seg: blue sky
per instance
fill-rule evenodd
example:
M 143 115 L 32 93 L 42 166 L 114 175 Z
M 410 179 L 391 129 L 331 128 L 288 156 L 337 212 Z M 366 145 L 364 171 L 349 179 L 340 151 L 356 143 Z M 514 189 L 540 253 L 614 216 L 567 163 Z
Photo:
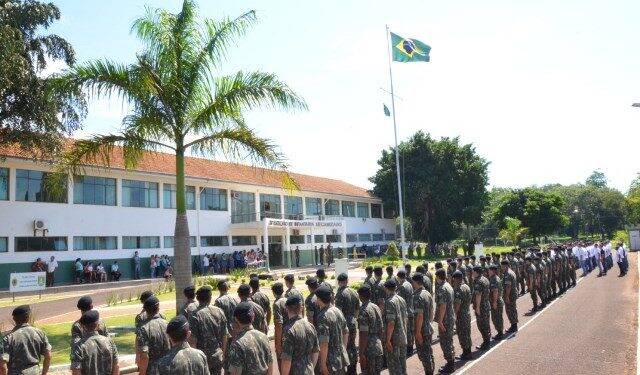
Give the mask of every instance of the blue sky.
M 237 44 L 221 74 L 243 69 L 275 72 L 306 99 L 310 110 L 299 114 L 257 110 L 248 116 L 251 126 L 280 145 L 294 171 L 336 178 L 369 188 L 368 177 L 375 173 L 381 149 L 393 144 L 393 128 L 390 119 L 382 115 L 382 103 L 390 100 L 379 88 L 388 86 L 388 76 L 385 23 L 398 35 L 420 39 L 432 46 L 431 63 L 393 64 L 397 104 L 399 135 L 401 140 L 422 129 L 436 137 L 459 136 L 464 143 L 473 143 L 480 154 L 490 161 L 490 185 L 515 187 L 556 182 L 567 184 L 583 181 L 594 169 L 600 169 L 609 177 L 610 185 L 624 191 L 640 169 L 637 150 L 640 139 L 640 108 L 631 108 L 632 101 L 640 102 L 640 22 L 640 1 L 543 0 L 429 1 L 326 0 L 321 2 L 286 0 L 273 1 L 201 0 L 200 13 L 204 18 L 234 17 L 249 9 L 256 9 L 261 21 Z M 180 1 L 94 1 L 68 0 L 54 2 L 61 8 L 62 20 L 51 29 L 73 43 L 79 62 L 101 58 L 130 62 L 141 46 L 129 32 L 132 21 L 148 6 L 179 10 Z M 125 108 L 117 101 L 92 101 L 85 128 L 77 136 L 118 130 Z

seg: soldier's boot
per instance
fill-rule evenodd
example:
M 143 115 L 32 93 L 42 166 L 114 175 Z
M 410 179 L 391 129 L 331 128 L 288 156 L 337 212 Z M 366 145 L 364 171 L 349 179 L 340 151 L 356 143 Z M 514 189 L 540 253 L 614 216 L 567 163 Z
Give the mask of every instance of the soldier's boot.
M 476 346 L 476 349 L 481 350 L 486 350 L 490 348 L 490 342 L 488 341 L 483 341 L 483 343 L 479 345 Z
M 459 359 L 467 361 L 473 359 L 473 357 L 472 353 L 470 349 L 464 349 L 462 353 L 459 358 Z
M 504 337 L 504 333 L 501 331 L 499 331 L 496 335 L 492 337 L 492 339 L 498 341 L 498 340 L 502 340 Z
M 518 331 L 517 323 L 513 324 L 512 324 L 508 330 L 507 329 L 506 333 L 514 333 Z
M 455 372 L 455 365 L 453 360 L 451 360 L 446 362 L 446 364 L 440 368 L 440 373 L 445 373 L 447 374 Z

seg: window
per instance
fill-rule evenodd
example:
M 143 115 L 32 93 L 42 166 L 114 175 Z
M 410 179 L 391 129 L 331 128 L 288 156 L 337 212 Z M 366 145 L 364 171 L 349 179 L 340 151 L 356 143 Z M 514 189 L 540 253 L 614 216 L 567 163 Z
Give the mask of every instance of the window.
M 5 168 L 0 168 L 0 200 L 8 200 L 9 198 L 9 169 Z
M 116 180 L 112 178 L 97 177 L 89 176 L 75 176 L 73 193 L 74 197 L 74 204 L 82 204 L 101 205 L 116 206 Z
M 208 188 L 204 188 L 200 194 L 200 210 L 227 211 L 227 189 Z
M 379 233 L 375 233 L 373 234 L 372 235 L 372 241 L 377 242 L 383 241 L 383 234 Z
M 290 244 L 304 244 L 305 242 L 305 236 L 303 235 L 291 235 L 289 239 L 290 240 Z
M 326 235 L 326 242 L 329 243 L 337 243 L 341 242 L 340 237 L 340 235 Z
M 174 237 L 172 236 L 164 236 L 163 242 L 164 248 L 173 248 L 174 246 Z M 191 236 L 189 237 L 190 247 L 196 247 L 196 236 Z
M 342 215 L 346 217 L 355 217 L 355 203 L 353 202 L 347 201 L 343 201 L 342 204 Z
M 385 240 L 388 241 L 394 241 L 395 239 L 395 234 L 393 233 L 388 233 L 384 235 Z
M 135 207 L 158 208 L 158 183 L 132 180 L 122 180 L 122 205 L 125 207 Z
M 330 216 L 338 216 L 340 215 L 340 211 L 339 202 L 336 200 L 326 200 L 325 203 L 325 215 Z
M 371 240 L 371 234 L 358 234 L 358 240 L 362 242 L 370 242 Z
M 166 209 L 175 209 L 177 206 L 176 191 L 177 193 L 177 185 L 173 184 L 163 184 L 163 207 Z M 185 186 L 186 210 L 195 210 L 195 186 Z
M 39 171 L 24 170 L 18 169 L 16 172 L 16 180 L 17 184 L 16 189 L 16 200 L 21 201 L 60 203 L 67 203 L 67 189 L 66 182 L 64 182 L 63 190 L 59 196 L 55 196 L 46 189 L 45 183 L 48 173 Z
M 346 237 L 346 241 L 349 242 L 357 242 L 357 235 L 355 234 L 347 234 Z
M 0 252 L 7 252 L 8 250 L 8 238 L 6 237 L 0 237 Z
M 382 218 L 382 205 L 380 204 L 371 204 L 371 217 L 374 218 Z
M 160 237 L 156 236 L 122 236 L 122 249 L 139 249 L 160 248 Z
M 360 218 L 369 218 L 369 205 L 366 203 L 357 202 L 357 216 Z
M 314 235 L 314 242 L 316 243 L 320 243 L 320 244 L 324 243 L 324 235 Z
M 285 208 L 285 214 L 287 219 L 291 219 L 295 220 L 298 219 L 302 219 L 302 197 L 290 196 L 284 196 Z
M 384 218 L 390 219 L 394 219 L 396 215 L 395 210 L 395 209 L 387 207 L 386 207 L 383 213 Z
M 305 200 L 306 210 L 306 214 L 310 216 L 317 216 L 322 215 L 322 200 L 319 198 L 312 198 L 306 197 Z
M 233 236 L 232 239 L 232 245 L 235 246 L 245 246 L 256 245 L 257 241 L 255 236 Z
M 260 194 L 260 199 L 261 217 L 276 218 L 280 218 L 282 213 L 281 206 L 280 196 L 272 194 Z
M 84 250 L 112 250 L 117 249 L 117 236 L 97 236 L 95 237 L 73 237 L 73 251 Z
M 232 201 L 232 216 L 231 214 L 232 223 L 252 222 L 256 220 L 255 197 L 253 193 L 232 191 L 231 193 Z
M 67 237 L 15 237 L 15 252 L 29 252 L 52 251 L 67 251 Z
M 226 236 L 201 236 L 201 245 L 202 247 L 223 246 L 228 246 L 228 237 Z

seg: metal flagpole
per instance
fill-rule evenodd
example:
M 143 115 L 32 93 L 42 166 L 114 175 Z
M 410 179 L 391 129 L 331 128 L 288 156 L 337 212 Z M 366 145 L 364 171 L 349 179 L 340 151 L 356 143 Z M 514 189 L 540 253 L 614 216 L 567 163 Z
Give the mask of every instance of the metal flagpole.
M 396 172 L 397 176 L 398 196 L 399 205 L 400 225 L 400 234 L 401 238 L 400 240 L 401 252 L 403 261 L 406 261 L 405 237 L 403 209 L 402 192 L 401 180 L 400 173 L 399 154 L 397 130 L 395 111 L 395 101 L 393 83 L 392 71 L 391 44 L 389 27 L 386 24 L 386 34 L 389 63 L 390 89 L 392 112 L 394 129 L 395 145 Z

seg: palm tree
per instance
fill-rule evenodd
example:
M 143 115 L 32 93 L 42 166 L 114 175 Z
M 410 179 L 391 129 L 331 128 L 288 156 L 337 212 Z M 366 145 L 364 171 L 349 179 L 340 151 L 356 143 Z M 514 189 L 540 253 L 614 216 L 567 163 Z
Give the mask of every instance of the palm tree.
M 505 227 L 504 229 L 500 230 L 499 235 L 504 241 L 511 242 L 514 247 L 518 247 L 523 239 L 527 234 L 530 230 L 527 228 L 522 226 L 522 222 L 518 218 L 506 217 L 504 221 Z
M 117 147 L 121 147 L 126 168 L 134 168 L 145 151 L 168 150 L 176 155 L 176 216 L 174 238 L 174 255 L 176 290 L 179 291 L 192 283 L 191 258 L 185 200 L 185 154 L 189 152 L 212 156 L 221 154 L 230 158 L 247 157 L 254 163 L 287 172 L 284 158 L 270 140 L 258 136 L 245 124 L 243 112 L 262 106 L 289 110 L 306 109 L 305 101 L 273 74 L 241 71 L 231 75 L 219 76 L 215 74 L 235 38 L 242 36 L 256 19 L 254 10 L 233 19 L 199 21 L 195 1 L 185 0 L 178 15 L 159 9 L 146 9 L 146 14 L 133 23 L 132 31 L 144 43 L 143 51 L 137 55 L 136 61 L 128 65 L 116 63 L 106 59 L 75 66 L 57 78 L 57 84 L 63 87 L 80 87 L 92 95 L 100 97 L 116 94 L 132 107 L 132 111 L 123 120 L 121 132 L 117 134 L 97 135 L 85 140 L 78 140 L 59 158 L 57 175 L 67 177 L 81 173 L 87 164 L 109 166 L 110 156 Z M 294 187 L 296 183 L 283 172 L 283 183 Z M 182 297 L 177 293 L 176 309 L 182 304 Z

